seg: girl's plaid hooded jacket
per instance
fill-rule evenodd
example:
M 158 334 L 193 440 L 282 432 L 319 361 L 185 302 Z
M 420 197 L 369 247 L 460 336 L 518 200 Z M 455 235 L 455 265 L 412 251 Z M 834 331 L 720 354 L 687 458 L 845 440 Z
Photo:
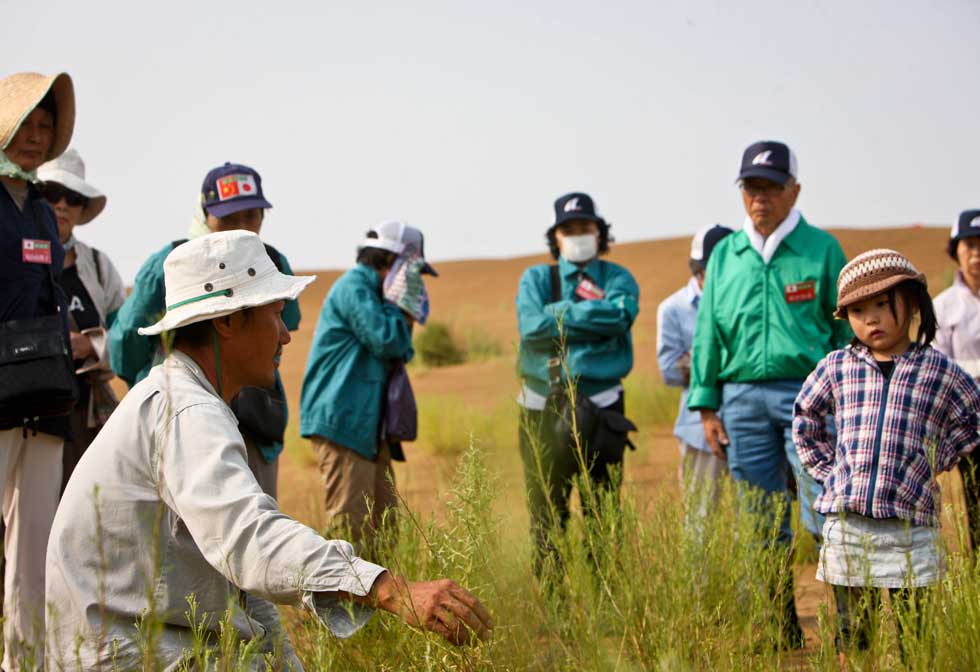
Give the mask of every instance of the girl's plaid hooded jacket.
M 975 381 L 951 360 L 933 348 L 913 345 L 904 355 L 895 357 L 892 375 L 886 379 L 869 350 L 861 344 L 830 352 L 807 378 L 794 405 L 793 439 L 804 467 L 824 488 L 814 507 L 823 514 L 850 512 L 873 518 L 900 518 L 918 525 L 938 525 L 936 474 L 954 467 L 960 454 L 971 452 L 980 444 L 980 389 Z M 836 443 L 827 430 L 826 418 L 833 415 L 837 431 Z

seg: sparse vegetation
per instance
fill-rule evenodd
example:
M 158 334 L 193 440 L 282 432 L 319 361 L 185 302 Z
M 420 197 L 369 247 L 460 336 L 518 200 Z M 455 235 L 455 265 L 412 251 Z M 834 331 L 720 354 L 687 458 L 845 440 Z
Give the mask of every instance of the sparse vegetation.
M 419 330 L 414 339 L 414 346 L 416 353 L 423 365 L 434 367 L 446 366 L 463 363 L 466 353 L 457 343 L 448 325 L 437 321 L 429 321 L 427 325 Z

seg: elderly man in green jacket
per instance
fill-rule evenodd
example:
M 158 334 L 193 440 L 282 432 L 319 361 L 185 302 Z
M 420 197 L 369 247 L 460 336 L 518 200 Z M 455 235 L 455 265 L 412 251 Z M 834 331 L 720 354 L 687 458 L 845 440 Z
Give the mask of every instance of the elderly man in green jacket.
M 520 337 L 520 372 L 524 383 L 518 401 L 523 410 L 520 443 L 530 510 L 535 573 L 546 579 L 549 557 L 555 570 L 560 569 L 560 559 L 554 548 L 552 534 L 564 528 L 569 515 L 569 501 L 574 478 L 584 472 L 597 496 L 602 489 L 618 491 L 628 431 L 632 426 L 625 418 L 622 380 L 633 367 L 631 328 L 638 313 L 639 288 L 631 273 L 622 266 L 598 258 L 609 249 L 609 224 L 597 214 L 593 200 L 587 194 L 576 192 L 564 195 L 555 201 L 555 221 L 545 235 L 556 264 L 533 266 L 525 271 L 520 281 L 516 303 Z M 574 383 L 580 441 L 576 441 L 570 430 L 569 383 Z M 594 515 L 594 499 L 580 494 L 585 512 Z
M 301 396 L 301 435 L 311 439 L 319 459 L 324 488 L 328 530 L 336 534 L 347 532 L 352 543 L 368 552 L 383 527 L 391 528 L 397 506 L 391 450 L 382 436 L 382 414 L 388 377 L 396 361 L 408 362 L 413 355 L 411 331 L 415 318 L 384 298 L 382 284 L 395 261 L 411 241 L 420 240 L 421 232 L 396 221 L 387 221 L 370 231 L 358 250 L 357 265 L 335 281 L 323 305 L 308 358 Z M 417 274 L 409 287 L 422 288 Z M 427 263 L 416 272 L 433 272 Z
M 794 207 L 800 191 L 795 154 L 782 142 L 765 141 L 753 144 L 744 152 L 739 180 L 747 217 L 742 229 L 719 242 L 708 264 L 693 345 L 692 377 L 687 407 L 700 411 L 705 436 L 714 454 L 727 460 L 733 480 L 782 497 L 786 505 L 779 523 L 779 541 L 788 548 L 791 538 L 787 484 L 791 468 L 799 485 L 803 523 L 817 536 L 821 529 L 811 505 L 820 487 L 803 471 L 792 440 L 793 404 L 805 378 L 825 354 L 846 344 L 852 336 L 846 322 L 834 320 L 837 276 L 847 261 L 836 238 L 810 225 Z M 790 582 L 775 588 L 784 602 L 782 646 L 801 647 L 803 642 Z

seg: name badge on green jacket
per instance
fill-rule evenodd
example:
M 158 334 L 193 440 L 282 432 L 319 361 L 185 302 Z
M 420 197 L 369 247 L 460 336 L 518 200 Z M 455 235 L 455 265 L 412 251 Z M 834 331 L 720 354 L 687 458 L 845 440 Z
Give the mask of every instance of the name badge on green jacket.
M 811 280 L 785 285 L 784 290 L 785 299 L 787 303 L 793 303 L 811 301 L 816 298 L 816 282 Z

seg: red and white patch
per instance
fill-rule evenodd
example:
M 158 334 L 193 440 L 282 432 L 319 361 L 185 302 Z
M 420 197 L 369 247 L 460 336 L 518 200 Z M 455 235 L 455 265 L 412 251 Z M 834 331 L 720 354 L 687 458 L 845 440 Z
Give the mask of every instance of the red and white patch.
M 217 180 L 219 202 L 234 198 L 245 196 L 254 196 L 258 194 L 258 189 L 253 176 L 244 174 L 236 174 L 223 177 Z
M 815 281 L 809 280 L 796 283 L 785 285 L 784 290 L 785 299 L 787 303 L 793 303 L 811 301 L 816 299 L 816 285 Z
M 51 250 L 51 242 L 47 240 L 22 239 L 22 261 L 25 263 L 32 263 L 49 265 L 52 263 Z
M 596 300 L 603 299 L 605 295 L 605 291 L 590 280 L 586 278 L 582 278 L 575 290 L 575 294 L 582 299 L 587 300 Z

